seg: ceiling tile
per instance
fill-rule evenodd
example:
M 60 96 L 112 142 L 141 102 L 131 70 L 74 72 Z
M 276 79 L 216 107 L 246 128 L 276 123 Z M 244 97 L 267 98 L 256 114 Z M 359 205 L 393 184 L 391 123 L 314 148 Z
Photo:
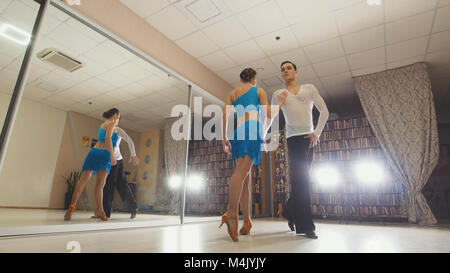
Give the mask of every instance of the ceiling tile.
M 233 13 L 239 13 L 247 10 L 252 8 L 265 2 L 267 2 L 270 0 L 244 0 L 246 1 L 238 0 L 224 0 L 224 2 Z
M 93 100 L 109 106 L 118 104 L 119 103 L 123 100 L 110 95 L 109 92 L 107 93 L 102 94 L 92 97 L 91 99 Z
M 428 48 L 428 52 L 434 52 L 443 50 L 448 49 L 450 50 L 450 30 L 446 31 L 445 31 L 433 34 L 430 39 L 430 43 Z
M 159 12 L 147 18 L 146 21 L 156 28 L 160 32 L 171 40 L 176 40 L 189 34 L 197 30 L 197 29 L 178 9 L 173 6 L 168 6 L 170 7 L 165 8 Z
M 434 12 L 428 12 L 418 15 L 414 16 L 387 24 L 386 25 L 386 43 L 391 44 L 419 37 L 426 35 L 430 33 L 433 19 Z
M 316 72 L 319 76 L 320 77 L 324 77 L 349 71 L 349 68 L 346 61 L 344 57 L 336 59 L 320 63 L 313 64 L 313 66 Z
M 287 60 L 288 60 L 294 63 L 298 67 L 305 65 L 309 65 L 310 63 L 307 57 L 301 49 L 296 49 L 287 52 L 271 56 L 270 57 L 274 64 L 278 66 L 279 69 L 281 64 L 281 63 Z
M 334 13 L 326 13 L 319 16 L 316 14 L 310 14 L 306 17 L 302 17 L 300 21 L 291 27 L 299 41 L 303 46 L 308 45 L 327 40 L 337 37 L 339 35 L 337 29 Z
M 0 16 L 1 14 L 8 6 L 11 2 L 13 0 L 4 0 L 0 1 Z
M 386 15 L 385 15 L 388 22 L 427 11 L 431 10 L 435 8 L 438 0 L 425 0 L 427 1 L 419 0 L 385 0 L 384 2 Z
M 171 99 L 170 99 L 165 96 L 164 96 L 157 92 L 153 92 L 153 93 L 141 97 L 141 98 L 146 100 L 149 101 L 150 104 L 148 106 L 160 105 L 165 104 L 171 102 Z
M 123 64 L 128 61 L 127 59 L 116 53 L 102 44 L 98 44 L 97 46 L 86 52 L 83 55 L 87 57 L 101 65 L 109 69 L 116 67 Z
M 138 15 L 143 18 L 145 18 L 159 11 L 169 5 L 170 3 L 165 0 L 153 0 L 149 1 L 137 0 L 120 0 L 120 1 Z
M 340 39 L 336 38 L 327 41 L 304 47 L 304 51 L 311 61 L 311 62 L 315 63 L 324 61 L 337 58 L 337 57 L 344 56 L 345 53 Z
M 358 53 L 347 56 L 347 57 L 351 70 L 354 70 L 378 65 L 385 64 L 386 59 L 385 56 L 385 50 L 384 46 L 379 48 L 374 49 L 367 51 Z
M 428 41 L 428 37 L 415 38 L 417 39 L 410 40 L 392 45 L 387 46 L 387 59 L 388 63 L 417 56 L 421 56 L 425 54 L 426 48 Z
M 61 24 L 50 33 L 46 36 L 49 38 L 61 44 L 70 49 L 70 52 L 66 52 L 67 55 L 76 56 L 82 54 L 96 47 L 98 43 L 79 32 L 64 23 Z
M 336 11 L 336 17 L 339 30 L 341 34 L 345 34 L 354 32 L 379 25 L 384 22 L 383 13 L 383 6 L 370 6 L 365 3 L 363 3 L 347 8 Z
M 413 64 L 415 63 L 424 61 L 425 57 L 424 55 L 420 55 L 422 56 L 417 56 L 410 58 L 405 59 L 397 61 L 391 62 L 387 64 L 387 69 L 390 69 L 397 68 Z
M 225 70 L 232 67 L 236 66 L 236 64 L 222 51 L 217 51 L 217 52 L 198 58 L 198 60 L 206 66 L 213 71 L 216 71 Z
M 42 102 L 48 105 L 53 106 L 58 106 L 62 108 L 65 108 L 70 105 L 77 103 L 77 101 L 69 99 L 69 98 L 61 96 L 57 94 L 46 98 L 41 101 Z
M 299 44 L 292 31 L 290 28 L 286 28 L 264 35 L 255 39 L 258 44 L 268 56 L 278 54 L 298 48 Z M 276 37 L 281 37 L 278 41 Z
M 450 5 L 450 0 L 439 0 L 439 6 L 445 6 Z
M 198 0 L 194 1 L 190 0 L 181 0 L 175 4 L 179 11 L 195 25 L 197 29 L 202 29 L 210 25 L 218 22 L 230 16 L 230 12 L 224 1 L 220 0 Z
M 98 43 L 101 43 L 107 40 L 107 38 L 90 28 L 78 21 L 72 18 L 71 18 L 64 22 L 66 24 L 73 29 L 79 32 Z
M 117 99 L 121 101 L 125 101 L 133 99 L 137 97 L 129 92 L 128 93 L 126 89 L 124 89 L 118 88 L 120 89 L 115 89 L 107 92 L 106 94 L 110 96 L 114 99 Z
M 228 47 L 250 39 L 250 35 L 240 23 L 232 16 L 205 28 L 201 30 L 206 36 L 218 46 L 222 48 Z M 226 35 L 223 34 L 226 33 Z M 232 37 L 232 39 L 229 38 Z
M 217 75 L 226 81 L 230 83 L 240 82 L 239 81 L 240 77 L 239 76 L 242 71 L 245 67 L 241 66 L 237 66 L 226 70 L 217 72 Z
M 133 62 L 127 62 L 113 69 L 113 71 L 131 80 L 132 81 L 137 81 L 151 76 L 152 75 L 149 71 L 142 69 L 139 67 Z
M 148 77 L 140 80 L 136 82 L 138 83 L 149 88 L 153 90 L 158 90 L 170 87 L 171 85 L 172 87 L 172 83 L 167 80 L 155 75 Z
M 262 77 L 279 73 L 279 69 L 275 66 L 269 58 L 266 58 L 251 62 L 250 62 L 246 64 L 246 67 L 250 67 L 256 70 L 258 79 Z
M 297 71 L 298 69 L 299 74 L 298 74 L 300 78 L 307 80 L 313 78 L 317 78 L 318 76 L 314 70 L 313 66 L 311 65 L 308 65 L 304 66 L 297 66 Z
M 237 45 L 224 49 L 224 51 L 235 63 L 242 64 L 266 57 L 264 53 L 256 43 L 256 42 L 252 40 L 248 40 L 250 41 L 243 42 Z
M 251 36 L 255 37 L 263 35 L 283 28 L 288 26 L 288 24 L 276 3 L 273 1 L 269 1 L 234 16 L 244 25 L 244 26 L 250 34 Z M 270 16 L 261 16 L 265 14 L 270 14 Z
M 433 32 L 437 32 L 446 30 L 450 29 L 450 19 L 449 21 L 450 15 L 450 6 L 445 7 L 441 8 L 440 8 L 437 10 L 433 28 Z
M 194 33 L 184 37 L 176 41 L 176 44 L 186 51 L 192 56 L 196 58 L 207 55 L 219 49 L 216 45 L 207 38 L 207 36 L 200 31 Z
M 328 90 L 330 90 L 335 86 L 348 85 L 349 83 L 353 83 L 352 78 L 352 74 L 349 72 L 344 72 L 346 73 L 342 73 L 327 77 L 321 77 L 320 80 L 325 88 Z
M 384 38 L 384 26 L 377 26 L 379 27 L 372 28 L 362 31 L 347 35 L 342 36 L 345 51 L 347 54 L 351 54 L 379 47 L 384 46 L 385 43 Z
M 121 87 L 127 85 L 131 83 L 131 80 L 123 76 L 119 73 L 113 70 L 110 70 L 108 71 L 96 76 L 96 78 L 100 79 L 107 82 L 116 88 Z
M 365 67 L 360 69 L 352 70 L 352 76 L 354 77 L 364 75 L 366 75 L 383 71 L 387 70 L 386 69 L 386 65 L 382 64 L 384 65 L 370 66 L 372 67 Z
M 25 4 L 20 1 L 12 1 L 2 13 L 2 17 L 6 19 L 8 23 L 13 25 L 18 28 L 22 29 L 22 30 L 31 34 L 34 23 L 37 16 L 37 11 L 29 6 Z

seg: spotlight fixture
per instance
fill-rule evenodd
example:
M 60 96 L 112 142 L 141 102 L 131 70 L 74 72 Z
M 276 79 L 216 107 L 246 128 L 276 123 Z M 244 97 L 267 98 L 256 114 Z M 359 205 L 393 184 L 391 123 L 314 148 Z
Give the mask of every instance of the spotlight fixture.
M 203 184 L 203 180 L 204 180 L 202 176 L 197 174 L 192 174 L 194 175 L 190 175 L 190 176 L 188 179 L 188 185 L 189 189 L 194 190 L 199 190 L 202 188 Z
M 169 187 L 173 189 L 179 188 L 182 183 L 182 179 L 181 177 L 176 175 L 177 176 L 172 176 L 169 180 Z
M 10 24 L 5 23 L 5 24 L 0 25 L 0 36 L 2 36 L 21 45 L 27 45 L 31 39 L 31 35 L 28 33 Z
M 382 166 L 376 162 L 368 161 L 361 161 L 363 162 L 359 162 L 354 165 L 354 170 L 356 177 L 357 178 L 359 182 L 370 184 L 377 184 L 381 182 L 383 180 L 384 176 L 384 172 Z
M 320 184 L 326 186 L 331 186 L 335 185 L 340 182 L 340 176 L 337 170 L 333 167 L 328 165 L 318 167 L 314 168 L 313 173 L 313 179 Z

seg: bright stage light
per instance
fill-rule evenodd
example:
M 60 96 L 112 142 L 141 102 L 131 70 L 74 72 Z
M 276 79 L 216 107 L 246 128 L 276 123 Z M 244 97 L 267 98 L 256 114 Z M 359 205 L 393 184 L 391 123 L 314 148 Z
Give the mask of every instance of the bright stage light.
M 340 176 L 336 168 L 326 165 L 327 166 L 322 166 L 315 168 L 314 167 L 313 175 L 313 179 L 320 184 L 326 186 L 331 186 L 335 185 L 340 182 Z
M 191 174 L 188 180 L 188 185 L 189 189 L 194 190 L 200 190 L 203 185 L 203 177 L 197 174 L 193 174 L 192 176 Z
M 383 167 L 379 164 L 375 162 L 367 161 L 362 161 L 364 162 L 359 162 L 354 165 L 354 170 L 358 181 L 369 184 L 376 184 L 380 183 L 383 179 L 384 178 L 384 174 Z
M 179 176 L 172 176 L 169 180 L 169 186 L 170 188 L 175 189 L 179 187 L 182 183 L 182 178 Z

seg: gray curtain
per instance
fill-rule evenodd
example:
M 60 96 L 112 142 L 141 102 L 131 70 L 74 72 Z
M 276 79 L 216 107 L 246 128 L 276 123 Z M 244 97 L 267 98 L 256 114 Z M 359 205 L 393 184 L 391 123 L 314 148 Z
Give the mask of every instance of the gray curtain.
M 179 117 L 167 118 L 164 127 L 164 161 L 167 179 L 163 182 L 165 186 L 159 191 L 157 205 L 158 209 L 170 214 L 179 214 L 180 210 L 180 193 L 179 189 L 175 190 L 168 188 L 168 179 L 174 175 L 179 175 L 183 177 L 185 169 L 185 161 L 187 141 L 183 140 L 178 141 L 174 140 L 171 134 L 171 127 L 175 121 L 179 120 Z
M 408 221 L 424 225 L 437 224 L 436 219 L 430 209 L 421 191 L 428 180 L 438 160 L 439 152 L 436 116 L 429 74 L 425 63 L 417 63 L 409 66 L 368 75 L 360 76 L 355 78 L 355 87 L 368 120 L 379 142 L 390 165 L 398 177 L 403 183 L 406 189 L 406 205 L 408 216 Z

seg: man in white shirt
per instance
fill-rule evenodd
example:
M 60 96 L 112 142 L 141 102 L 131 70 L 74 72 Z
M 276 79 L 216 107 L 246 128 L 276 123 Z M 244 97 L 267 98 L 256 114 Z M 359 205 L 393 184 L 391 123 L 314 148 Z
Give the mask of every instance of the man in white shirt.
M 129 186 L 124 173 L 123 168 L 123 158 L 120 152 L 120 144 L 122 139 L 127 142 L 130 152 L 131 156 L 130 160 L 135 166 L 139 163 L 139 159 L 136 154 L 134 143 L 130 136 L 128 136 L 124 130 L 118 127 L 117 129 L 118 137 L 117 143 L 114 150 L 114 155 L 116 159 L 117 164 L 111 167 L 110 173 L 107 178 L 103 191 L 103 206 L 106 215 L 109 219 L 111 214 L 114 194 L 114 188 L 118 188 L 117 189 L 124 204 L 131 212 L 131 219 L 136 218 L 137 203 L 133 194 Z
M 289 179 L 291 187 L 290 198 L 283 208 L 283 217 L 287 218 L 289 226 L 293 232 L 295 227 L 296 235 L 306 234 L 306 237 L 313 239 L 318 238 L 315 232 L 315 227 L 312 217 L 310 199 L 310 171 L 312 159 L 312 149 L 319 141 L 320 135 L 328 119 L 329 113 L 325 103 L 323 99 L 318 92 L 314 85 L 310 84 L 299 85 L 297 82 L 298 71 L 296 65 L 289 61 L 286 61 L 281 64 L 281 75 L 286 88 L 275 91 L 272 97 L 271 105 L 280 105 L 286 121 L 286 138 L 289 172 Z M 312 115 L 313 105 L 319 110 L 320 114 L 316 128 L 313 127 L 313 119 Z

